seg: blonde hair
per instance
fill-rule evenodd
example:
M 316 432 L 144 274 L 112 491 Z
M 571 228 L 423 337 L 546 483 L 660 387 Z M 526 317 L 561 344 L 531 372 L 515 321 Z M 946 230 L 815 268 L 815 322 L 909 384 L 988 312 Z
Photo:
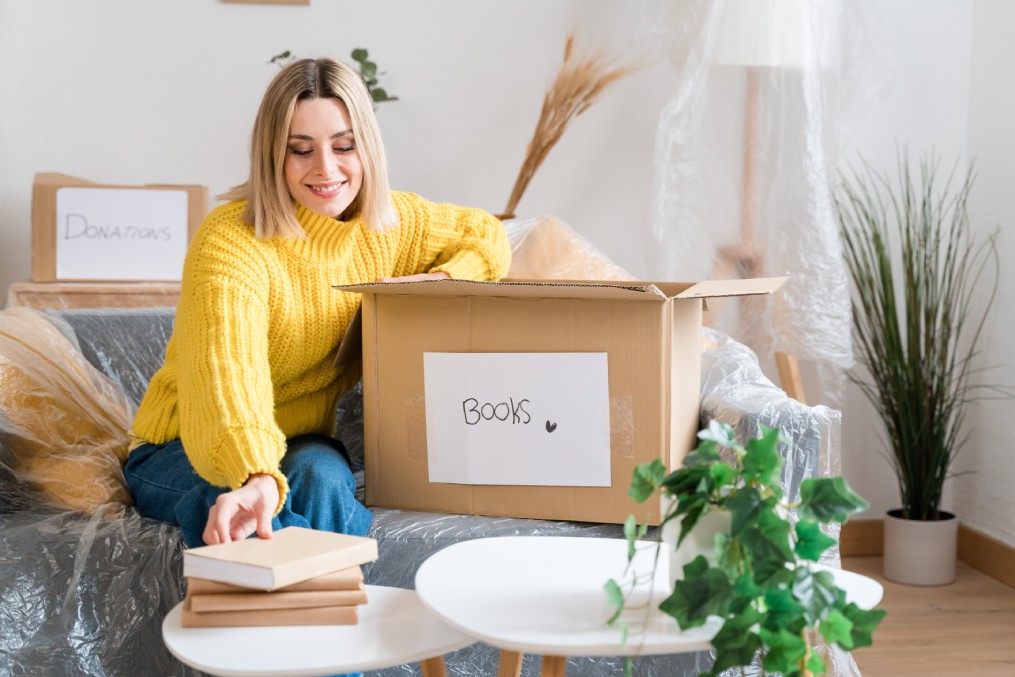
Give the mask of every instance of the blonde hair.
M 286 238 L 305 238 L 306 234 L 297 220 L 292 198 L 287 187 L 284 166 L 289 134 L 296 106 L 300 101 L 317 98 L 333 98 L 344 103 L 349 113 L 355 142 L 363 167 L 363 179 L 360 191 L 340 218 L 347 218 L 359 214 L 369 229 L 381 231 L 398 225 L 398 216 L 391 202 L 386 158 L 370 95 L 360 76 L 347 65 L 329 58 L 297 60 L 284 67 L 269 84 L 259 108 L 252 132 L 250 150 L 250 172 L 248 180 L 217 197 L 223 200 L 247 200 L 242 220 L 253 226 L 257 239 L 269 239 L 275 236 Z

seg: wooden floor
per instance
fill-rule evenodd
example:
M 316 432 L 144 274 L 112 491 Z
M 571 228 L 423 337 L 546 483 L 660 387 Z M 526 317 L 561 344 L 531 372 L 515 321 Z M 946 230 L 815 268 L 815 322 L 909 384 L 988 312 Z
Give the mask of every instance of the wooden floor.
M 842 560 L 842 568 L 875 578 L 885 587 L 885 593 L 881 606 L 889 613 L 874 633 L 874 646 L 854 651 L 854 657 L 864 677 L 931 677 L 956 675 L 962 677 L 1015 677 L 1015 590 L 961 562 L 957 566 L 957 579 L 952 585 L 936 587 L 910 587 L 886 581 L 881 575 L 882 557 L 849 557 Z

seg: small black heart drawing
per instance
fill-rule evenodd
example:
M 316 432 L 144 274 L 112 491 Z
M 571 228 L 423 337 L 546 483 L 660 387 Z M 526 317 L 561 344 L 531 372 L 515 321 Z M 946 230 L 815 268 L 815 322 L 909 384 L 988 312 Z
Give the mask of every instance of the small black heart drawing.
M 545 425 L 547 433 L 551 433 L 555 431 L 557 427 L 557 423 L 551 423 L 551 422 L 547 420 Z

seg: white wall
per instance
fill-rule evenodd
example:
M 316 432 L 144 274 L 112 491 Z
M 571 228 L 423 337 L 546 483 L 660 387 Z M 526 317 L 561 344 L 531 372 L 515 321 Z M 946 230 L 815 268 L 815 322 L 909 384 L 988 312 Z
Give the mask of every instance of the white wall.
M 250 126 L 263 89 L 276 70 L 267 60 L 287 48 L 300 56 L 332 56 L 346 60 L 354 47 L 366 47 L 384 72 L 380 83 L 401 100 L 379 106 L 378 114 L 388 146 L 394 188 L 500 212 L 506 203 L 537 119 L 545 88 L 560 67 L 566 33 L 575 26 L 589 40 L 626 59 L 645 57 L 637 37 L 643 17 L 620 0 L 477 2 L 466 0 L 313 1 L 309 6 L 227 4 L 214 0 L 139 1 L 135 0 L 0 0 L 0 289 L 30 278 L 30 199 L 33 174 L 40 171 L 59 171 L 109 183 L 201 183 L 214 195 L 244 179 Z M 640 234 L 648 223 L 651 203 L 651 163 L 656 117 L 667 92 L 662 81 L 671 71 L 659 62 L 618 83 L 572 125 L 534 179 L 518 210 L 520 217 L 556 213 L 633 272 L 643 269 Z
M 1015 63 L 1015 43 L 1011 39 L 1011 28 L 1015 23 L 1015 4 L 1005 0 L 977 0 L 973 29 L 969 126 L 969 152 L 976 158 L 978 177 L 971 208 L 974 225 L 983 236 L 1000 225 L 998 245 L 1001 264 L 999 291 L 983 345 L 982 364 L 997 366 L 982 377 L 982 382 L 1015 385 L 1015 199 L 1015 80 L 1011 77 Z M 957 471 L 970 473 L 955 479 L 955 510 L 967 524 L 980 529 L 1010 545 L 1015 545 L 1015 461 L 1012 454 L 1015 437 L 1012 426 L 1015 399 L 977 402 L 971 409 L 968 422 L 971 433 L 970 443 L 958 460 Z
M 851 139 L 847 139 L 843 160 L 855 162 L 861 156 L 877 168 L 894 176 L 897 154 L 906 148 L 913 159 L 935 151 L 949 167 L 954 161 L 967 158 L 967 140 L 973 4 L 949 0 L 894 0 L 890 2 L 862 1 L 882 53 L 880 57 L 887 73 L 888 91 L 867 113 Z M 899 507 L 899 493 L 895 477 L 885 455 L 880 422 L 875 411 L 855 386 L 848 386 L 843 407 L 843 471 L 849 483 L 871 503 L 871 509 L 860 518 L 880 518 L 887 510 Z
M 503 209 L 535 123 L 545 87 L 559 66 L 564 36 L 574 26 L 623 55 L 641 59 L 651 45 L 644 29 L 655 3 L 632 4 L 621 0 L 513 0 L 387 0 L 383 2 L 312 0 L 310 7 L 224 4 L 215 0 L 133 1 L 0 0 L 0 294 L 12 282 L 30 279 L 30 202 L 32 177 L 38 171 L 60 171 L 110 183 L 202 183 L 215 194 L 244 178 L 249 129 L 262 89 L 276 70 L 266 60 L 286 48 L 300 55 L 346 58 L 354 47 L 367 47 L 385 72 L 381 83 L 402 99 L 379 108 L 396 188 L 496 211 Z M 1015 24 L 1015 8 L 1005 0 L 891 0 L 857 0 L 875 21 L 893 70 L 893 89 L 871 109 L 848 146 L 882 167 L 892 167 L 898 142 L 916 153 L 934 149 L 945 159 L 978 155 L 980 176 L 972 205 L 978 229 L 1015 222 L 1013 183 L 1015 86 L 1010 75 L 1015 53 L 1007 28 Z M 536 177 L 519 208 L 520 215 L 557 214 L 635 275 L 645 275 L 645 237 L 652 206 L 652 150 L 658 113 L 671 92 L 674 73 L 665 62 L 657 61 L 619 84 L 573 124 Z M 1011 401 L 978 403 L 970 410 L 970 440 L 957 469 L 973 471 L 953 482 L 954 507 L 966 523 L 1015 546 L 1014 465 L 1008 457 L 1012 436 L 1006 425 L 1015 405 Z M 897 505 L 897 490 L 887 462 L 881 457 L 871 408 L 851 389 L 843 407 L 843 468 L 851 484 L 872 503 L 871 518 Z M 1004 365 L 990 374 L 995 382 L 1015 383 L 1014 272 L 1006 266 L 983 362 Z M 1002 260 L 1012 260 L 1013 237 L 1001 231 Z
M 977 0 L 973 3 L 944 0 L 895 0 L 888 2 L 863 1 L 879 23 L 894 74 L 892 92 L 872 109 L 852 142 L 852 153 L 862 153 L 877 166 L 892 170 L 898 145 L 905 144 L 913 157 L 935 151 L 947 170 L 955 160 L 976 161 L 977 177 L 970 206 L 973 228 L 982 239 L 999 225 L 1000 285 L 993 312 L 985 331 L 978 365 L 995 367 L 982 376 L 982 383 L 1015 384 L 1015 298 L 1015 274 L 1010 263 L 1015 257 L 1015 241 L 1010 234 L 1015 218 L 1015 130 L 1015 86 L 1010 75 L 1015 62 L 1015 46 L 1010 39 L 1010 28 L 1015 20 L 1015 4 L 1002 0 Z M 1015 400 L 974 401 L 967 410 L 967 442 L 959 454 L 946 493 L 946 504 L 965 524 L 1015 546 L 1015 463 L 1010 454 L 1013 436 L 1008 422 L 1015 411 Z M 899 504 L 895 479 L 883 454 L 875 413 L 856 388 L 849 388 L 843 410 L 843 469 L 849 481 L 873 506 L 864 517 L 876 518 Z

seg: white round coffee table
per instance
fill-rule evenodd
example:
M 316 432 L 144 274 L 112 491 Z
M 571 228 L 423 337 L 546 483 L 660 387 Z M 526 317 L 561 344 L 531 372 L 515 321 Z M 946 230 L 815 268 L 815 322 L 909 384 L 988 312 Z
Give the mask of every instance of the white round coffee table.
M 605 623 L 612 614 L 603 586 L 610 577 L 622 583 L 627 562 L 626 540 L 571 537 L 494 537 L 460 542 L 435 553 L 420 566 L 415 579 L 416 591 L 424 605 L 455 628 L 502 650 L 502 674 L 517 674 L 514 667 L 504 668 L 503 661 L 520 661 L 520 654 L 531 653 L 544 655 L 543 674 L 562 674 L 566 656 L 626 656 L 667 654 L 709 649 L 711 639 L 721 626 L 717 618 L 700 627 L 681 632 L 674 619 L 656 608 L 671 593 L 668 577 L 668 552 L 661 548 L 654 578 L 650 577 L 656 552 L 655 543 L 639 543 L 632 569 L 646 575 L 646 581 L 629 596 L 624 614 L 630 629 L 628 642 L 621 642 L 620 630 Z M 837 584 L 847 592 L 847 598 L 866 609 L 879 603 L 883 591 L 879 583 L 861 575 L 833 569 Z
M 189 666 L 213 675 L 242 677 L 307 677 L 380 669 L 418 661 L 422 663 L 424 675 L 444 675 L 443 654 L 475 643 L 475 639 L 448 626 L 422 606 L 414 590 L 367 585 L 368 603 L 360 608 L 358 625 L 344 626 L 256 627 L 219 628 L 183 628 L 180 623 L 181 605 L 174 607 L 164 620 L 162 628 L 164 642 L 172 654 Z

